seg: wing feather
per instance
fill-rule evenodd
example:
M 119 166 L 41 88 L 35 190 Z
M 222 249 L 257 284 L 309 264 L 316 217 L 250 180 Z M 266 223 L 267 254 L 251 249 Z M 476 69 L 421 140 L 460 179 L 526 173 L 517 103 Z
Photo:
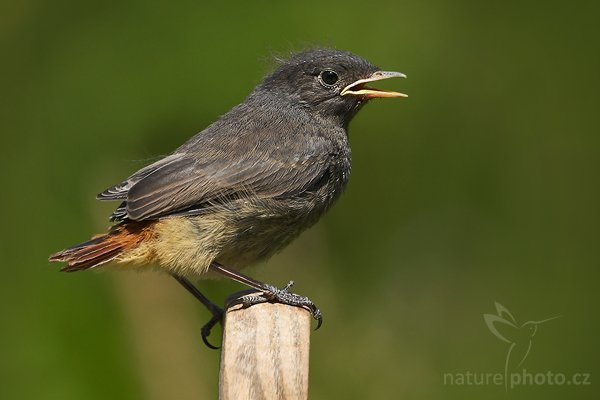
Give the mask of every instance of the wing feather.
M 208 134 L 204 140 L 196 136 L 194 145 L 180 148 L 185 150 L 171 155 L 139 171 L 123 182 L 108 189 L 97 196 L 102 200 L 123 199 L 124 203 L 113 214 L 113 219 L 125 219 L 140 220 L 155 219 L 173 214 L 199 212 L 206 206 L 221 202 L 232 197 L 246 195 L 250 193 L 263 197 L 279 198 L 300 193 L 308 189 L 328 172 L 327 159 L 324 155 L 326 144 L 325 140 L 312 144 L 310 155 L 295 149 L 293 142 L 287 143 L 283 140 L 276 146 L 268 146 L 261 136 L 272 142 L 272 136 L 265 132 L 253 136 L 249 134 L 234 139 L 215 141 Z M 256 141 L 248 146 L 236 146 L 235 140 Z M 252 151 L 243 151 L 249 147 Z
M 181 156 L 181 154 L 174 153 L 141 169 L 124 181 L 118 184 L 111 186 L 100 193 L 95 197 L 99 200 L 107 200 L 126 199 L 129 190 L 137 182 L 163 168 L 168 166 L 178 160 Z

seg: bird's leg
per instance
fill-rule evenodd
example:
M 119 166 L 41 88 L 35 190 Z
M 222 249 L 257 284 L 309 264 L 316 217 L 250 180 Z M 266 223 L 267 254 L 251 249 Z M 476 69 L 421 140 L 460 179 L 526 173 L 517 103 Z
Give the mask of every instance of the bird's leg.
M 213 349 L 218 349 L 219 347 L 212 345 L 207 339 L 211 332 L 211 330 L 217 323 L 221 323 L 223 318 L 224 312 L 221 308 L 212 302 L 197 289 L 188 279 L 178 275 L 171 274 L 182 286 L 205 306 L 212 314 L 212 318 L 201 329 L 201 337 L 206 346 Z
M 210 269 L 238 282 L 257 290 L 257 294 L 251 294 L 243 296 L 233 303 L 240 303 L 246 306 L 267 302 L 275 302 L 294 306 L 307 308 L 317 322 L 316 330 L 322 325 L 322 316 L 321 312 L 311 300 L 307 297 L 296 294 L 288 290 L 295 284 L 291 280 L 285 287 L 281 289 L 269 284 L 258 281 L 235 270 L 226 267 L 216 262 L 210 264 Z

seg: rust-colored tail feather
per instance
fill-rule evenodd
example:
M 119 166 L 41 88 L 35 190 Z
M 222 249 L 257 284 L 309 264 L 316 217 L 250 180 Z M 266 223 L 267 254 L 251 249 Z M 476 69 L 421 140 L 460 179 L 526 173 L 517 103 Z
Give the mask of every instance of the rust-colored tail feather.
M 112 227 L 109 233 L 99 236 L 80 244 L 71 247 L 51 255 L 48 261 L 55 262 L 65 262 L 68 264 L 60 269 L 64 272 L 73 272 L 92 268 L 108 262 L 116 258 L 122 251 L 136 246 L 147 237 L 149 232 L 148 224 L 132 223 L 126 223 Z

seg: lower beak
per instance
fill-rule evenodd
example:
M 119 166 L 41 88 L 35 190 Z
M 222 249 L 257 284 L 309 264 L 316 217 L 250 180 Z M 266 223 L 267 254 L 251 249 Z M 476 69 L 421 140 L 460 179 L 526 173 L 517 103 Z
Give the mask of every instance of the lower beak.
M 389 98 L 408 97 L 407 95 L 402 93 L 371 88 L 366 86 L 367 83 L 381 80 L 396 77 L 406 78 L 406 75 L 399 72 L 387 71 L 377 71 L 367 78 L 358 80 L 342 89 L 340 93 L 341 96 L 350 95 L 359 96 L 363 96 L 367 98 Z

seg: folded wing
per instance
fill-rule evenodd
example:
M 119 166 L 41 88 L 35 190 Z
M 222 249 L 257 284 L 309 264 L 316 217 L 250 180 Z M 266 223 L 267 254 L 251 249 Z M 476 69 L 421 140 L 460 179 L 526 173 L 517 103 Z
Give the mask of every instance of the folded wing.
M 98 200 L 124 200 L 111 217 L 114 220 L 132 219 L 137 221 L 160 218 L 169 215 L 180 213 L 199 213 L 208 206 L 225 202 L 232 198 L 253 195 L 270 198 L 292 196 L 314 188 L 329 171 L 324 150 L 326 143 L 318 140 L 311 144 L 309 152 L 296 150 L 293 142 L 282 141 L 278 146 L 269 146 L 267 141 L 279 136 L 264 134 L 265 140 L 260 140 L 261 135 L 246 135 L 228 140 L 213 141 L 208 134 L 204 140 L 197 138 L 193 147 L 187 146 L 184 151 L 175 153 L 142 169 L 123 182 L 108 189 L 98 195 Z M 245 146 L 234 141 L 252 141 Z

